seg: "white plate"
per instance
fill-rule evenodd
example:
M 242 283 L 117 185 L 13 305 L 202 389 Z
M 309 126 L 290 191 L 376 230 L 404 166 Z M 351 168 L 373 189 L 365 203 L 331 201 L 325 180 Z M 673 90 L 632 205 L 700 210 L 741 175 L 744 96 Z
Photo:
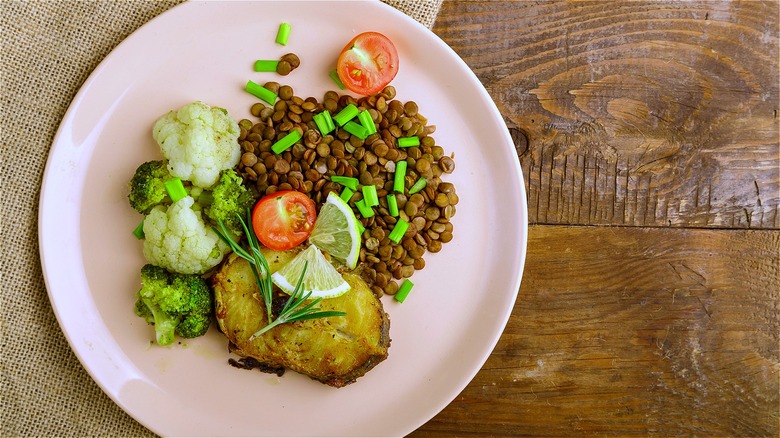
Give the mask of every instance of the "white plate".
M 524 263 L 527 229 L 526 201 L 521 172 L 511 139 L 494 103 L 466 64 L 433 33 L 402 13 L 379 2 L 303 3 L 185 3 L 155 18 L 124 41 L 96 69 L 74 99 L 61 124 L 49 157 L 40 198 L 39 239 L 43 268 L 52 306 L 71 346 L 95 382 L 130 415 L 159 435 L 252 435 L 406 435 L 430 419 L 454 399 L 480 369 L 497 342 L 515 302 Z M 280 377 L 229 367 L 226 341 L 214 328 L 203 337 L 169 348 L 150 346 L 154 331 L 132 312 L 142 264 L 141 245 L 130 233 L 142 218 L 127 205 L 127 183 L 139 163 L 160 157 L 151 135 L 151 124 L 164 113 L 196 99 L 225 107 L 235 119 L 247 117 L 254 98 L 242 90 L 248 78 L 259 82 L 280 77 L 252 72 L 254 59 L 274 59 L 292 50 L 302 58 L 302 66 L 280 82 L 292 84 L 297 95 L 320 97 L 333 86 L 327 75 L 343 45 L 356 34 L 368 30 L 383 32 L 395 42 L 401 58 L 400 71 L 394 82 L 400 100 L 415 100 L 436 129 L 436 142 L 455 154 L 456 170 L 448 180 L 456 184 L 460 200 L 453 222 L 455 239 L 439 253 L 426 256 L 427 267 L 413 276 L 416 286 L 404 304 L 383 299 L 392 320 L 390 357 L 354 384 L 342 389 L 331 388 L 291 372 Z M 287 20 L 293 28 L 287 48 L 273 43 L 279 24 Z

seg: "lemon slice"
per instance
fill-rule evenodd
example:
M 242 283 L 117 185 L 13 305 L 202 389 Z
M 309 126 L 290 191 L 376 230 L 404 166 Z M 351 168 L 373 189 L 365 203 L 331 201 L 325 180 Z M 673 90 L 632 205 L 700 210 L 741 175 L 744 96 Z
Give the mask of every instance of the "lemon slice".
M 361 244 L 361 239 L 358 220 L 350 206 L 334 192 L 330 192 L 318 215 L 309 238 L 309 242 L 341 261 L 350 269 L 355 269 L 359 256 Z
M 332 298 L 342 295 L 350 289 L 350 285 L 347 283 L 316 246 L 312 244 L 280 269 L 272 274 L 272 281 L 281 289 L 288 294 L 292 294 L 307 262 L 308 262 L 302 286 L 304 293 L 312 291 L 311 298 Z

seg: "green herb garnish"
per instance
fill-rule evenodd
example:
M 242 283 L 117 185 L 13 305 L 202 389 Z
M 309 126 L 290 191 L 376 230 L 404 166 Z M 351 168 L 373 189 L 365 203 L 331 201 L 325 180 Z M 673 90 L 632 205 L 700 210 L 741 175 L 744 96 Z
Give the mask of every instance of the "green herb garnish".
M 329 76 L 338 87 L 342 90 L 346 88 L 345 86 L 338 75 L 337 71 L 338 70 L 334 69 L 329 72 Z
M 410 195 L 418 192 L 425 188 L 427 184 L 426 180 L 422 177 L 421 177 L 410 187 L 409 192 Z
M 365 128 L 368 135 L 376 133 L 377 129 L 375 123 L 374 123 L 370 113 L 366 110 L 363 110 L 357 115 L 361 125 Z
M 368 130 L 364 126 L 360 124 L 350 120 L 343 125 L 343 129 L 353 135 L 361 139 L 361 140 L 365 140 L 368 135 Z
M 249 262 L 266 309 L 267 319 L 269 323 L 250 337 L 250 341 L 276 326 L 287 323 L 336 316 L 345 316 L 346 312 L 336 311 L 324 311 L 316 305 L 323 299 L 320 297 L 316 298 L 307 303 L 313 291 L 304 292 L 302 286 L 308 263 L 304 267 L 296 286 L 279 315 L 274 320 L 272 315 L 273 287 L 269 265 L 260 249 L 260 245 L 254 233 L 250 231 L 246 223 L 251 222 L 251 213 L 248 209 L 246 222 L 240 215 L 238 217 L 247 239 L 248 251 L 232 238 L 222 221 L 218 219 L 219 229 L 213 228 L 218 235 L 231 249 L 236 255 Z
M 408 222 L 402 219 L 398 219 L 398 220 L 388 236 L 390 240 L 396 243 L 400 243 L 401 239 L 405 234 L 409 226 Z
M 254 66 L 254 72 L 276 72 L 279 62 L 278 60 L 256 60 Z
M 322 135 L 327 135 L 335 129 L 335 125 L 333 121 L 329 112 L 326 110 L 313 116 L 313 119 L 315 122 Z
M 375 185 L 368 185 L 362 187 L 362 191 L 366 207 L 372 207 L 379 205 L 377 190 Z
M 341 176 L 335 175 L 331 177 L 331 181 L 342 185 L 349 188 L 354 191 L 358 189 L 359 181 L 357 178 L 351 177 Z
M 349 202 L 351 198 L 354 193 L 354 191 L 348 187 L 344 187 L 340 195 L 340 197 L 343 201 L 348 202 Z
M 393 191 L 404 194 L 405 184 L 405 177 L 408 164 L 406 160 L 403 160 L 396 163 L 394 178 L 393 187 Z
M 332 117 L 333 121 L 340 126 L 344 125 L 356 116 L 357 116 L 360 111 L 355 105 L 350 103 L 344 108 Z
M 133 231 L 132 234 L 139 240 L 141 240 L 145 238 L 144 230 L 143 229 L 144 225 L 144 221 L 143 219 Z
M 358 209 L 359 212 L 363 218 L 369 218 L 374 216 L 375 214 L 372 208 L 366 204 L 365 199 L 361 199 L 363 200 L 356 201 L 354 204 Z
M 309 262 L 306 262 L 300 277 L 293 292 L 280 313 L 275 320 L 258 331 L 250 337 L 250 341 L 276 326 L 287 323 L 328 317 L 337 316 L 345 316 L 346 312 L 336 311 L 324 311 L 318 307 L 314 307 L 322 300 L 322 296 L 317 298 L 306 304 L 313 291 L 303 292 L 302 284 L 307 268 Z
M 402 148 L 415 146 L 419 146 L 420 142 L 419 137 L 415 136 L 411 136 L 413 137 L 402 137 L 397 139 L 397 145 Z
M 251 81 L 246 82 L 245 91 L 264 101 L 270 105 L 274 105 L 275 102 L 278 96 L 277 94 L 258 84 Z
M 187 192 L 180 178 L 173 178 L 164 182 L 164 186 L 169 196 L 173 202 L 176 202 L 183 198 L 187 196 Z
M 280 154 L 286 150 L 291 147 L 302 138 L 301 130 L 294 129 L 277 141 L 272 145 L 272 151 L 276 154 Z
M 391 193 L 387 195 L 386 200 L 387 198 L 388 209 L 391 216 L 395 217 L 399 216 L 399 212 L 396 195 Z
M 290 34 L 291 30 L 291 24 L 284 22 L 280 23 L 275 42 L 281 45 L 286 46 L 289 39 Z
M 407 277 L 404 281 L 397 292 L 394 297 L 399 303 L 403 303 L 409 294 L 414 285 Z

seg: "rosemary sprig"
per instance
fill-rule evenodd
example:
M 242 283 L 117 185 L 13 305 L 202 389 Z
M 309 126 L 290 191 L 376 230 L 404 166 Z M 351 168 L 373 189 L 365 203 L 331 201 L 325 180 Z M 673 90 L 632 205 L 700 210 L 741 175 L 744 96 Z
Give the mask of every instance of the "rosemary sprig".
M 335 316 L 345 316 L 347 313 L 340 311 L 322 311 L 320 307 L 315 307 L 322 300 L 322 296 L 317 298 L 306 304 L 313 291 L 304 292 L 302 286 L 303 279 L 309 263 L 305 262 L 304 268 L 293 292 L 280 313 L 275 320 L 258 331 L 250 337 L 250 341 L 276 326 L 286 323 Z
M 273 288 L 269 266 L 266 259 L 259 250 L 259 244 L 254 233 L 249 231 L 246 223 L 251 222 L 251 213 L 247 209 L 247 221 L 245 222 L 239 215 L 238 217 L 248 242 L 249 251 L 245 250 L 240 244 L 233 239 L 221 220 L 217 220 L 221 229 L 214 229 L 222 240 L 228 245 L 235 254 L 249 262 L 267 312 L 267 319 L 270 323 L 272 319 L 272 302 L 273 296 L 272 292 Z
M 320 307 L 316 307 L 323 298 L 317 298 L 306 304 L 313 291 L 304 292 L 302 285 L 309 262 L 305 263 L 304 268 L 297 282 L 296 287 L 276 319 L 272 319 L 273 284 L 271 278 L 270 269 L 267 261 L 261 252 L 259 243 L 254 233 L 250 231 L 246 223 L 251 221 L 251 213 L 247 209 L 247 222 L 239 216 L 239 220 L 246 236 L 249 250 L 244 249 L 240 244 L 233 239 L 221 220 L 218 221 L 219 229 L 213 228 L 218 235 L 231 249 L 235 254 L 249 262 L 266 309 L 268 324 L 251 336 L 250 341 L 276 326 L 287 323 L 336 316 L 345 316 L 346 312 L 338 311 L 323 311 Z

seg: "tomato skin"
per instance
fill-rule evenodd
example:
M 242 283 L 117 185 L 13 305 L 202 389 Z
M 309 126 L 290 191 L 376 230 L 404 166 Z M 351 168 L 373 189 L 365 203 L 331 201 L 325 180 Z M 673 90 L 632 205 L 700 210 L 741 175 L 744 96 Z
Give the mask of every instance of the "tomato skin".
M 399 59 L 397 51 L 391 40 L 379 32 L 364 32 L 353 38 L 343 49 L 338 59 L 337 66 L 337 74 L 347 89 L 358 94 L 367 95 L 379 92 L 395 78 L 399 67 Z
M 265 246 L 271 249 L 280 251 L 290 249 L 304 242 L 310 236 L 316 217 L 316 208 L 314 202 L 306 195 L 296 191 L 288 190 L 273 193 L 265 196 L 255 205 L 252 215 L 252 226 L 259 241 Z

